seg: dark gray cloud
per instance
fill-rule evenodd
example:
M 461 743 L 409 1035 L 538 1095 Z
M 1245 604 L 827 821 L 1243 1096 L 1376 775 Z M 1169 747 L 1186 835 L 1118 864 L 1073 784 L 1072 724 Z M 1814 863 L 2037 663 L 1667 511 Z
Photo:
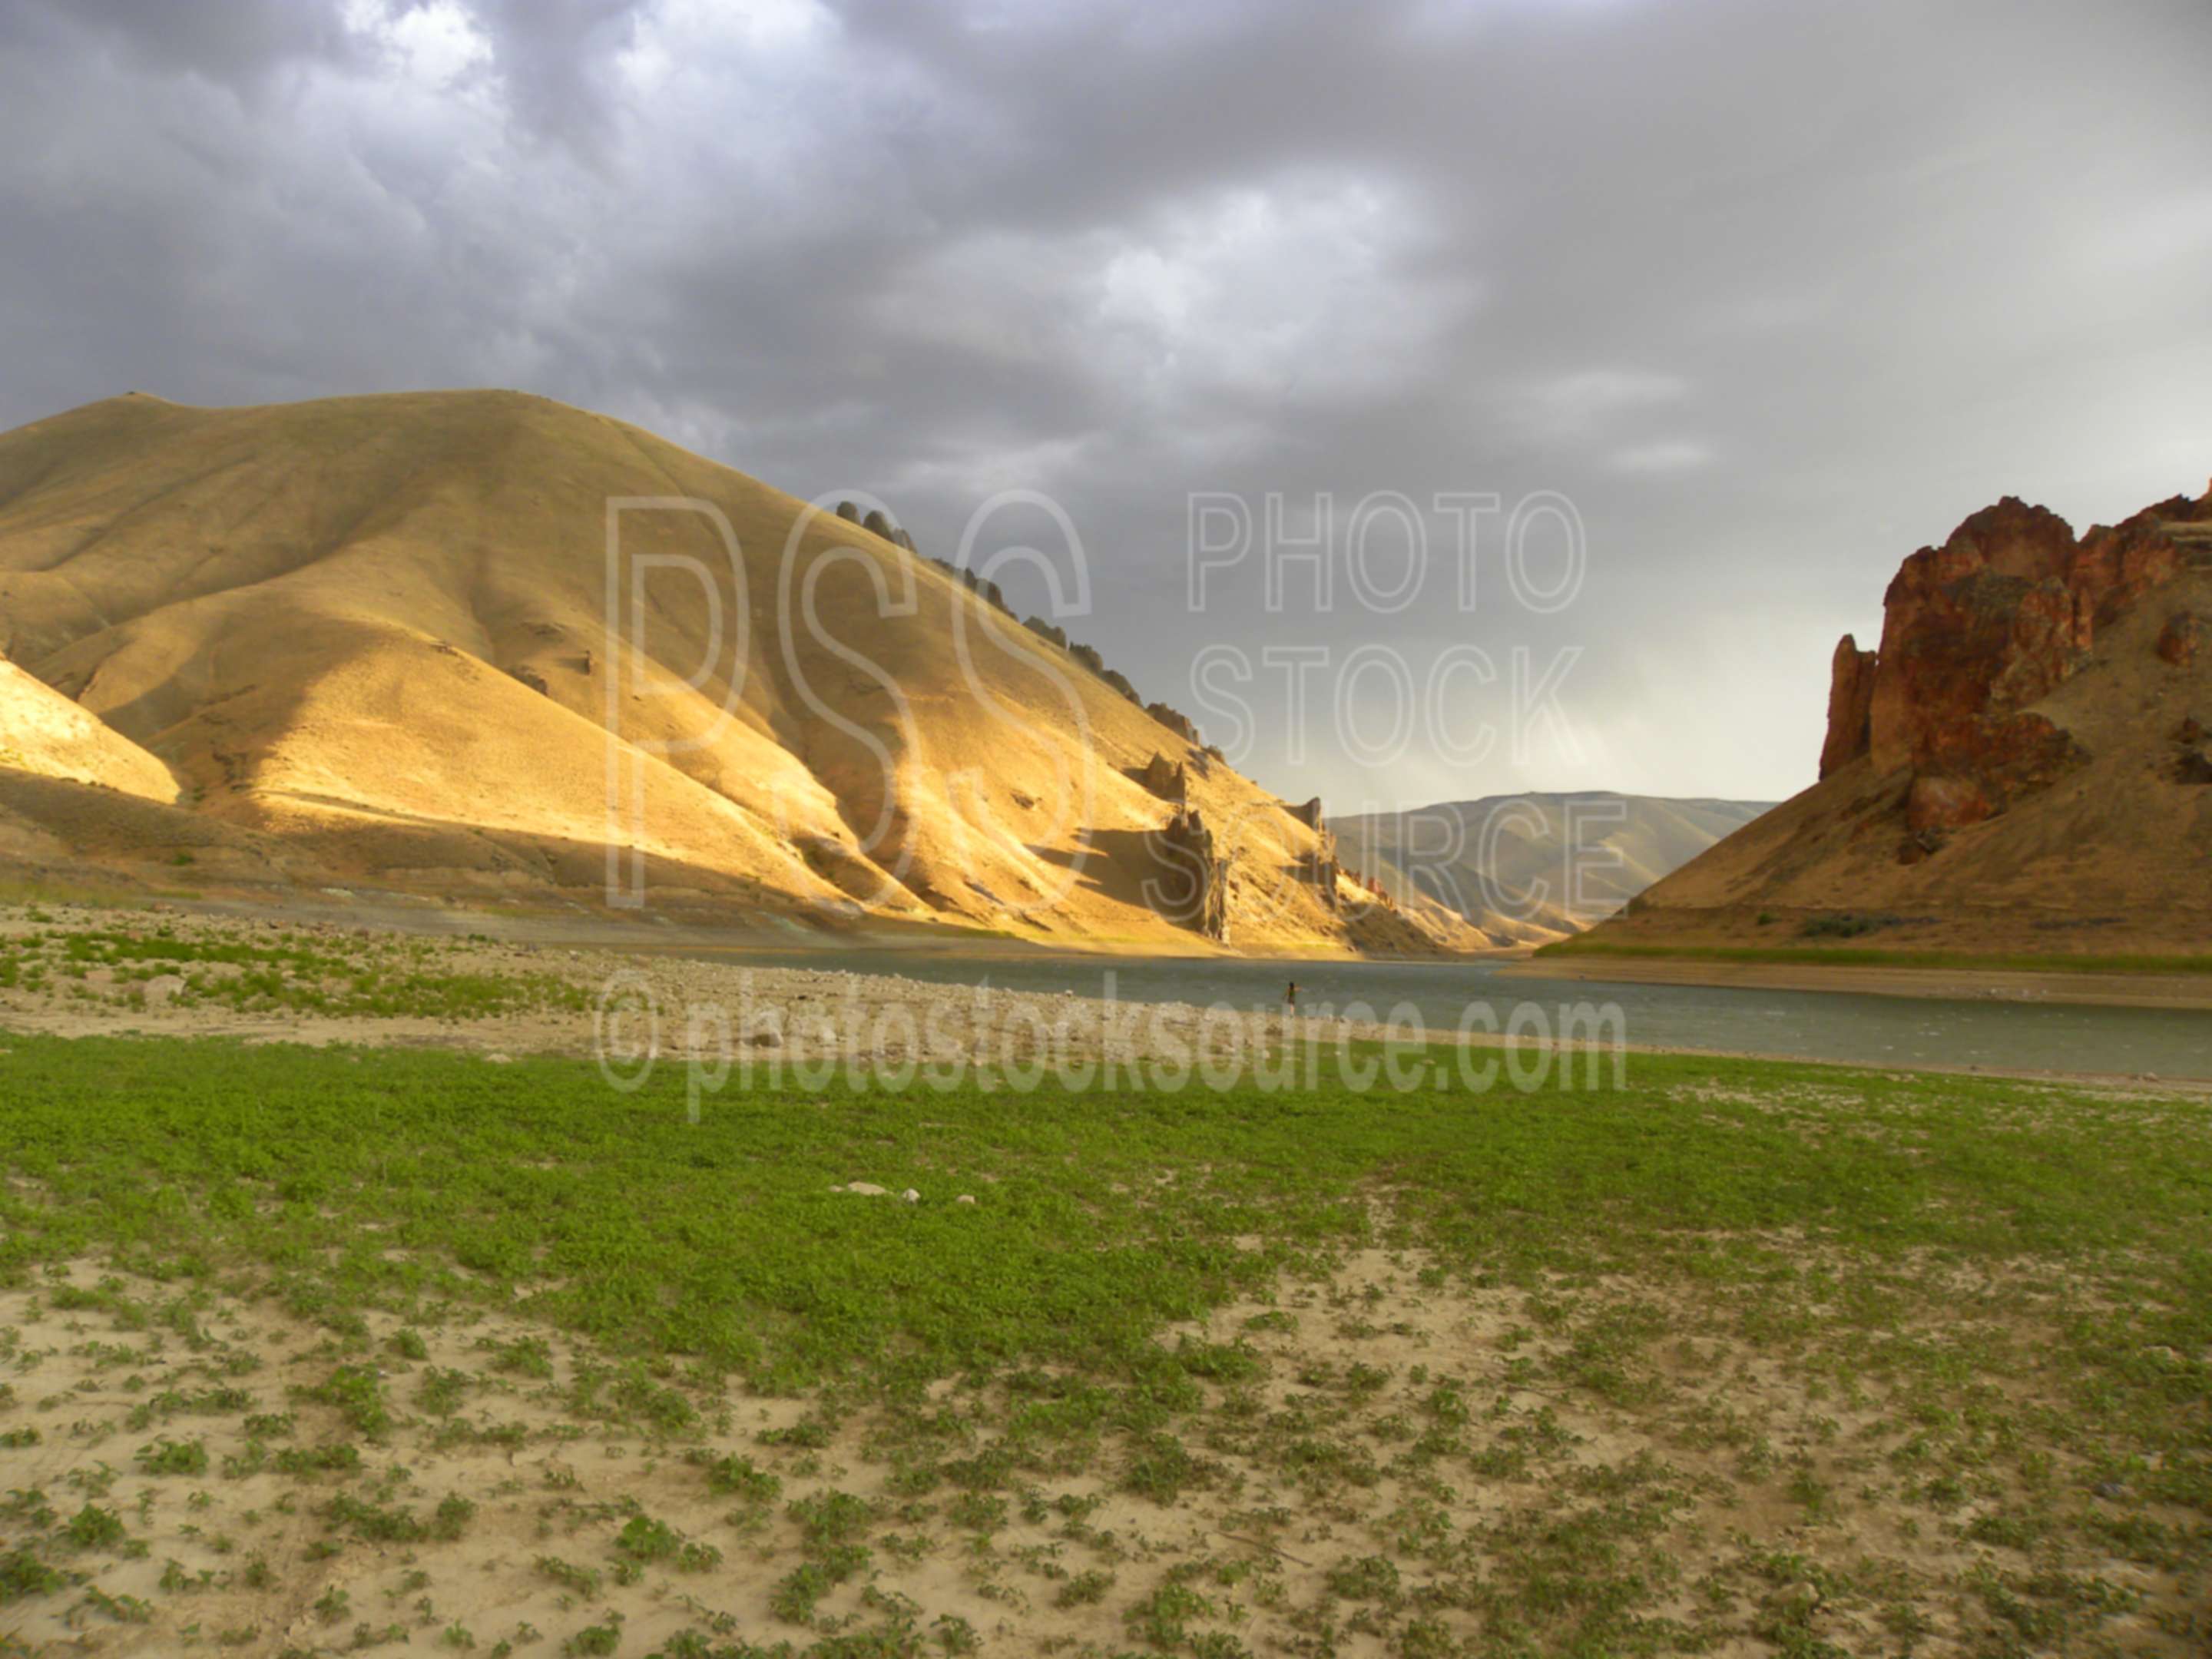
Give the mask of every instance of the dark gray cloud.
M 282 64 L 307 58 L 343 59 L 354 51 L 354 36 L 333 8 L 319 3 L 301 4 L 291 0 L 7 0 L 0 5 L 0 40 L 17 47 L 33 42 L 46 49 L 118 52 L 136 67 L 155 74 L 188 72 L 237 89 L 250 88 Z
M 950 552 L 976 503 L 1008 486 L 1045 489 L 1070 508 L 1097 569 L 1097 615 L 1077 624 L 1150 692 L 1188 706 L 1201 650 L 1325 643 L 1334 653 L 1294 755 L 1279 671 L 1250 689 L 1267 733 L 1249 763 L 1287 795 L 1323 792 L 1346 810 L 1546 786 L 1778 796 L 1810 780 L 1834 635 L 1871 628 L 1896 561 L 2000 492 L 2030 494 L 2081 521 L 2112 517 L 2211 474 L 2212 109 L 2200 94 L 2212 15 L 2198 0 L 2086 8 L 2046 0 L 1777 7 L 1759 0 L 1232 0 L 1160 9 L 1096 1 L 634 0 L 0 0 L 1 420 L 9 424 L 134 386 L 204 403 L 451 384 L 514 384 L 629 416 L 800 494 L 866 483 L 896 501 L 927 546 Z M 1565 493 L 1587 529 L 1588 577 L 1573 605 L 1543 616 L 1515 601 L 1488 525 L 1474 610 L 1460 608 L 1447 520 L 1429 518 L 1435 568 L 1418 602 L 1388 615 L 1359 605 L 1339 566 L 1333 608 L 1267 611 L 1258 555 L 1186 604 L 1186 500 L 1194 489 L 1285 497 L 1294 529 L 1330 491 L 1342 526 L 1370 492 Z M 1332 712 L 1348 651 L 1382 643 L 1423 684 L 1455 646 L 1488 651 L 1501 682 L 1452 679 L 1448 722 L 1389 762 L 1360 752 L 1391 725 L 1382 668 L 1346 686 L 1347 738 Z M 1559 696 L 1580 741 L 1511 753 L 1507 685 L 1516 645 L 1541 666 L 1579 649 Z M 1449 746 L 1483 723 L 1500 738 L 1479 762 Z

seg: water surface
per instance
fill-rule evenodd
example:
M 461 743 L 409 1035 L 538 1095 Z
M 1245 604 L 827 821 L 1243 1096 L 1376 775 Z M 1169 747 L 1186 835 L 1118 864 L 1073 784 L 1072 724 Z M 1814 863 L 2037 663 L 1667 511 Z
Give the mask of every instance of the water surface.
M 811 949 L 787 951 L 683 951 L 715 963 L 848 970 L 948 984 L 986 984 L 1024 992 L 1103 996 L 1109 985 L 1121 1000 L 1279 1008 L 1288 981 L 1297 980 L 1300 1011 L 1322 1014 L 1363 1004 L 1378 1018 L 1408 1005 L 1432 1031 L 1455 1032 L 1469 1004 L 1484 1005 L 1504 1030 L 1519 1003 L 1538 1004 L 1556 1029 L 1561 1007 L 1582 1002 L 1619 1006 L 1632 1046 L 1717 1050 L 1858 1064 L 2066 1071 L 2212 1079 L 2212 1013 L 2197 1011 L 1911 998 L 1867 994 L 1624 983 L 1500 976 L 1498 963 L 1302 962 L 1095 957 L 1050 954 L 981 957 L 913 948 Z

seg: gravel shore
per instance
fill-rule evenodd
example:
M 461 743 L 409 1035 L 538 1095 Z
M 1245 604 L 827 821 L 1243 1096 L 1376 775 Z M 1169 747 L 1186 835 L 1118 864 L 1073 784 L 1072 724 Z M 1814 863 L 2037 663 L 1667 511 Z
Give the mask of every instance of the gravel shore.
M 0 1027 L 70 1036 L 132 1033 L 311 1043 L 454 1047 L 498 1056 L 605 1054 L 624 1065 L 646 1058 L 728 1057 L 746 1063 L 851 1061 L 873 1066 L 1160 1061 L 1172 1064 L 1383 1036 L 1376 1025 L 1276 1012 L 1048 994 L 799 966 L 733 966 L 650 953 L 422 934 L 327 921 L 209 916 L 158 908 L 128 909 L 51 905 L 0 908 L 0 945 L 18 952 L 35 939 L 58 966 L 0 988 Z M 335 958 L 429 986 L 488 981 L 507 988 L 507 1005 L 495 1012 L 349 1012 L 343 974 L 316 969 Z M 176 963 L 63 965 L 70 939 L 96 935 L 162 940 Z M 259 961 L 225 961 L 240 951 L 301 957 L 303 967 L 276 963 L 283 984 L 264 994 L 250 990 L 248 975 L 273 971 Z

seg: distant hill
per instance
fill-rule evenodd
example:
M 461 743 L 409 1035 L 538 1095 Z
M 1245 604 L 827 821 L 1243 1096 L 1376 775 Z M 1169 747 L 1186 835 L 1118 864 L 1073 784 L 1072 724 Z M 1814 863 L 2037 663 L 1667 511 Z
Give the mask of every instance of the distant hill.
M 822 511 L 623 422 L 520 393 L 474 392 L 355 398 L 256 408 L 197 410 L 132 393 L 0 434 L 0 861 L 40 872 L 89 866 L 167 884 L 276 888 L 356 883 L 429 895 L 568 907 L 601 902 L 611 843 L 642 860 L 659 902 L 730 917 L 956 924 L 1042 941 L 1141 948 L 1409 951 L 1480 942 L 1448 912 L 1360 905 L 1323 856 L 1322 834 L 1206 750 L 1173 710 L 1142 705 L 1092 650 L 1027 629 L 962 574 L 921 556 L 888 520 Z M 735 570 L 708 517 L 647 511 L 624 520 L 627 549 L 697 560 L 714 591 L 684 568 L 628 569 L 615 591 L 643 595 L 644 645 L 624 670 L 611 646 L 606 556 L 610 497 L 696 497 L 723 514 L 743 549 Z M 725 644 L 694 686 L 719 611 Z M 609 824 L 609 782 L 638 808 Z
M 1331 819 L 1342 862 L 1357 872 L 1380 874 L 1392 891 L 1413 890 L 1459 913 L 1495 944 L 1542 942 L 1576 932 L 1620 908 L 1629 899 L 1768 810 L 1770 803 L 1642 797 L 1601 791 L 1492 797 L 1428 806 L 1401 813 Z
M 1783 945 L 1794 940 L 1848 938 L 1863 948 L 1961 949 L 2034 954 L 2166 955 L 2212 952 L 2212 490 L 2197 500 L 2179 495 L 2079 538 L 2058 515 L 2011 497 L 1969 518 L 1942 544 L 1911 554 L 1887 590 L 1880 648 L 1864 652 L 1847 635 L 1836 651 L 1820 781 L 1663 880 L 1589 940 L 1596 945 Z

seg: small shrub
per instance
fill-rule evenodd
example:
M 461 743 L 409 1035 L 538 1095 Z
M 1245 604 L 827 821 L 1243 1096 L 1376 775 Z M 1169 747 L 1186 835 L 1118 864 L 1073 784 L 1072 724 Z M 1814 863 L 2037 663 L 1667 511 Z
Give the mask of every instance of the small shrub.
M 549 1346 L 542 1338 L 525 1337 L 495 1347 L 492 1362 L 494 1368 L 503 1372 L 523 1375 L 542 1379 L 552 1376 L 553 1365 Z
M 38 1559 L 28 1549 L 19 1547 L 0 1558 L 0 1607 L 20 1599 L 46 1594 L 63 1587 L 67 1581 L 63 1574 Z
M 203 1441 L 173 1442 L 164 1437 L 137 1450 L 135 1460 L 147 1474 L 156 1475 L 196 1475 L 204 1474 L 209 1467 L 209 1456 Z
M 1188 1638 L 1188 1622 L 1212 1616 L 1214 1609 L 1211 1602 L 1182 1583 L 1170 1581 L 1128 1610 L 1124 1619 L 1133 1632 L 1158 1649 L 1181 1648 Z
M 353 1429 L 373 1438 L 380 1438 L 392 1428 L 392 1419 L 376 1372 L 368 1367 L 340 1365 L 323 1383 L 301 1391 L 301 1397 L 337 1408 Z
M 552 1556 L 540 1556 L 536 1564 L 540 1572 L 550 1577 L 581 1599 L 587 1600 L 596 1598 L 599 1592 L 602 1581 L 600 1573 L 593 1569 L 575 1565 Z
M 1846 939 L 1860 937 L 1899 924 L 1901 919 L 1894 915 L 1864 915 L 1851 913 L 1836 913 L 1809 917 L 1802 926 L 1799 936 L 1810 939 Z
M 809 1545 L 833 1545 L 848 1540 L 863 1531 L 873 1517 L 872 1507 L 863 1498 L 840 1491 L 823 1492 L 789 1504 L 787 1513 L 799 1524 Z
M 417 1400 L 425 1410 L 436 1416 L 450 1416 L 459 1408 L 473 1381 L 465 1372 L 451 1369 L 434 1369 L 424 1374 L 417 1393 Z
M 955 1498 L 946 1509 L 947 1519 L 954 1525 L 981 1533 L 995 1532 L 1007 1521 L 1009 1506 L 1006 1499 L 977 1492 L 964 1492 Z
M 811 1620 L 817 1601 L 832 1586 L 831 1581 L 821 1565 L 807 1562 L 786 1575 L 771 1589 L 769 1606 L 777 1617 L 791 1624 L 805 1625 Z
M 122 1542 L 127 1533 L 118 1513 L 87 1503 L 67 1524 L 65 1534 L 71 1543 L 81 1548 L 106 1547 Z
M 678 1534 L 666 1522 L 643 1516 L 632 1516 L 616 1540 L 616 1547 L 623 1553 L 638 1561 L 656 1561 L 675 1555 L 682 1542 Z
M 706 1464 L 706 1476 L 710 1490 L 720 1494 L 738 1496 L 752 1502 L 772 1502 L 780 1495 L 782 1482 L 775 1474 L 757 1468 L 750 1458 L 734 1455 Z
M 1099 1603 L 1110 1590 L 1115 1582 L 1114 1574 L 1104 1571 L 1094 1569 L 1074 1575 L 1063 1583 L 1054 1595 L 1054 1605 L 1064 1608 Z
M 1207 1471 L 1175 1437 L 1163 1433 L 1147 1436 L 1124 1474 L 1124 1488 L 1164 1507 L 1176 1504 L 1186 1488 L 1201 1483 Z
M 819 1417 L 808 1417 L 786 1429 L 772 1429 L 761 1431 L 756 1437 L 763 1445 L 784 1446 L 804 1449 L 823 1449 L 830 1444 L 834 1425 Z
M 1385 1557 L 1370 1556 L 1340 1564 L 1329 1570 L 1326 1578 L 1330 1591 L 1346 1599 L 1388 1601 L 1396 1598 L 1400 1589 L 1400 1575 L 1396 1565 Z
M 289 1447 L 278 1449 L 274 1459 L 275 1467 L 282 1473 L 295 1476 L 328 1473 L 353 1473 L 361 1468 L 360 1449 L 348 1443 L 307 1448 Z

